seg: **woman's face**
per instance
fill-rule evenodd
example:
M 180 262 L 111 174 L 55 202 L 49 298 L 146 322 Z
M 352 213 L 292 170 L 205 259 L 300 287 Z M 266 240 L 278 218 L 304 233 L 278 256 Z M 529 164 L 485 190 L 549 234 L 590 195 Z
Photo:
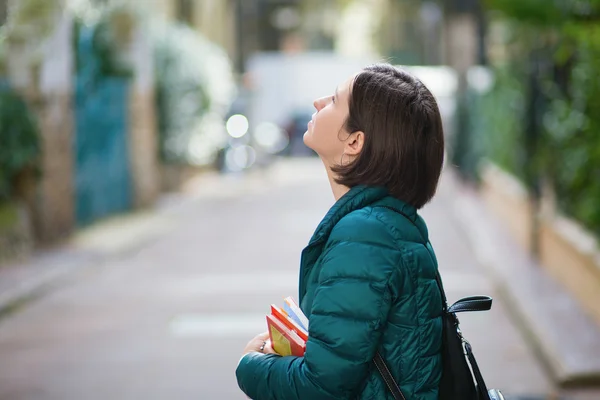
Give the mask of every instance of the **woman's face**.
M 312 119 L 308 124 L 307 132 L 304 135 L 304 144 L 313 150 L 329 165 L 339 164 L 342 157 L 345 152 L 346 142 L 350 140 L 349 133 L 345 131 L 344 125 L 349 113 L 349 108 L 348 101 L 351 89 L 355 76 L 352 76 L 345 82 L 340 85 L 332 95 L 321 98 L 314 101 L 315 112 Z

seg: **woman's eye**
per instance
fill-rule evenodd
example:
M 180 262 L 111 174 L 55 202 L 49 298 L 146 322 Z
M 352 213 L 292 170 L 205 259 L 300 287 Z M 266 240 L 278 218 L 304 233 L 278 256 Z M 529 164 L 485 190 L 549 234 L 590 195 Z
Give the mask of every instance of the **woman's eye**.
M 332 96 L 331 99 L 332 103 L 335 103 L 335 96 Z

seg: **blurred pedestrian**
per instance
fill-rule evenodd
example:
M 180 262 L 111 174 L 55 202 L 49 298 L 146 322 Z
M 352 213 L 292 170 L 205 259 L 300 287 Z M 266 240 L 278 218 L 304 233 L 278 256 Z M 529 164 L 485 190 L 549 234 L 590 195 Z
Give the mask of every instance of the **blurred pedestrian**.
M 438 398 L 438 388 L 442 370 L 442 298 L 436 282 L 437 263 L 425 223 L 417 211 L 432 199 L 435 194 L 443 163 L 444 143 L 442 124 L 437 104 L 431 93 L 418 79 L 406 72 L 386 64 L 378 64 L 366 68 L 339 86 L 333 95 L 314 101 L 315 112 L 304 136 L 304 143 L 317 153 L 324 163 L 336 202 L 321 222 L 302 254 L 299 286 L 300 306 L 309 319 L 309 336 L 304 357 L 281 357 L 272 351 L 267 334 L 259 335 L 248 344 L 236 370 L 239 387 L 252 399 L 307 399 L 391 399 L 391 394 L 373 363 L 376 354 L 380 354 L 407 400 L 433 400 Z

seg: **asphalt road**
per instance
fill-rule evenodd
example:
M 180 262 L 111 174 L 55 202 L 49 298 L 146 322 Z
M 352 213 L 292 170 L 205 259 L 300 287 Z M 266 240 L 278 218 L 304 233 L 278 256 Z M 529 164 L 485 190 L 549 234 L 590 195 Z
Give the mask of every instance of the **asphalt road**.
M 253 335 L 265 330 L 265 316 L 271 303 L 280 303 L 284 296 L 297 296 L 297 277 L 300 252 L 333 201 L 321 164 L 313 158 L 282 162 L 271 169 L 246 176 L 214 176 L 193 182 L 185 193 L 163 200 L 157 212 L 168 227 L 140 248 L 77 274 L 69 282 L 0 322 L 0 400 L 195 399 L 246 399 L 236 385 L 234 371 L 244 346 Z M 461 318 L 464 333 L 470 341 L 490 387 L 499 387 L 506 393 L 542 398 L 552 391 L 551 384 L 509 317 L 501 299 L 496 298 L 491 312 L 466 315 Z M 467 295 L 484 294 L 495 295 L 490 279 L 478 265 L 457 224 L 450 207 L 455 188 L 450 179 L 445 179 L 435 200 L 423 210 L 438 257 L 450 302 Z M 123 238 L 109 231 L 100 238 L 109 244 Z

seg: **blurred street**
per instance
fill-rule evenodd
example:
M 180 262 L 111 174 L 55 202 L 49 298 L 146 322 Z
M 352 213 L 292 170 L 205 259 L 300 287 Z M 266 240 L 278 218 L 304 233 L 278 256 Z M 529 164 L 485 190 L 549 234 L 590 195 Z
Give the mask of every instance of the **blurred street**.
M 265 328 L 265 316 L 271 303 L 278 303 L 287 295 L 297 296 L 297 271 L 300 252 L 323 215 L 332 203 L 332 196 L 321 165 L 317 158 L 280 161 L 269 169 L 242 176 L 226 175 L 208 175 L 191 184 L 185 193 L 163 201 L 158 212 L 170 227 L 137 251 L 85 270 L 51 293 L 0 321 L 0 399 L 20 400 L 51 399 L 245 399 L 235 383 L 234 370 L 246 341 Z M 552 391 L 551 385 L 509 317 L 501 299 L 497 297 L 490 279 L 477 264 L 452 214 L 452 204 L 456 189 L 452 176 L 447 173 L 435 201 L 425 208 L 423 214 L 429 224 L 431 239 L 436 249 L 450 302 L 467 295 L 489 294 L 495 297 L 491 312 L 466 315 L 461 319 L 463 330 L 473 345 L 488 385 L 503 389 L 506 393 L 532 396 L 526 398 L 541 399 Z M 115 228 L 103 241 L 115 240 Z

